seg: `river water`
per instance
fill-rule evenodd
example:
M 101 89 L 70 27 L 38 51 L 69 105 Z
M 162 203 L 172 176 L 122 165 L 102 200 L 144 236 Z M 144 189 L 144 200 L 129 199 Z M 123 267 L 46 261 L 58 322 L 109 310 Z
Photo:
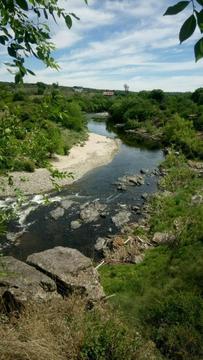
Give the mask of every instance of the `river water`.
M 131 221 L 135 220 L 140 216 L 131 210 L 133 206 L 142 206 L 143 202 L 142 193 L 154 193 L 157 188 L 157 176 L 153 176 L 149 174 L 145 176 L 145 184 L 141 186 L 129 186 L 126 191 L 120 192 L 115 185 L 118 178 L 127 175 L 131 175 L 140 174 L 140 169 L 148 169 L 149 173 L 156 169 L 163 159 L 163 152 L 160 150 L 151 150 L 134 146 L 130 146 L 122 142 L 119 150 L 112 161 L 108 165 L 97 168 L 85 175 L 82 179 L 54 194 L 49 194 L 50 199 L 54 202 L 47 205 L 30 206 L 24 207 L 28 209 L 26 217 L 24 214 L 23 220 L 14 222 L 9 225 L 9 234 L 24 231 L 15 242 L 2 239 L 2 243 L 7 244 L 3 248 L 4 254 L 11 255 L 24 260 L 29 254 L 58 246 L 64 246 L 76 248 L 86 255 L 92 258 L 95 256 L 94 247 L 96 240 L 99 236 L 106 236 L 112 234 L 119 233 L 120 229 L 115 226 L 112 221 L 112 216 L 116 214 L 123 209 L 131 211 Z M 81 205 L 96 200 L 97 198 L 100 203 L 107 205 L 107 215 L 104 217 L 99 217 L 96 221 L 89 223 L 84 223 L 78 230 L 72 230 L 70 225 L 72 221 L 80 218 Z M 88 125 L 89 131 L 95 133 L 113 138 L 117 136 L 113 131 L 108 130 L 104 122 L 95 122 L 90 119 Z M 54 220 L 50 215 L 51 211 L 60 206 L 61 200 L 72 200 L 73 203 L 58 220 Z

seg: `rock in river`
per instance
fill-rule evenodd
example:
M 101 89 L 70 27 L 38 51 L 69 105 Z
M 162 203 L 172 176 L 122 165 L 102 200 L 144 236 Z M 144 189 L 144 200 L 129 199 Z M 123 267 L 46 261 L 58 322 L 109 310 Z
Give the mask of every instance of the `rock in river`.
M 82 224 L 80 220 L 74 220 L 76 221 L 72 221 L 70 225 L 72 230 L 76 230 L 81 227 Z
M 112 217 L 112 220 L 116 227 L 120 227 L 127 223 L 128 222 L 129 222 L 131 215 L 131 213 L 127 211 L 120 211 L 120 212 L 116 214 L 116 215 Z
M 55 220 L 57 220 L 61 217 L 63 217 L 64 213 L 65 213 L 64 208 L 60 207 L 58 207 L 50 212 L 51 217 Z
M 74 249 L 68 248 L 59 247 L 55 247 L 55 248 L 38 253 L 33 254 L 28 257 L 27 260 L 28 263 L 49 276 L 56 282 L 58 291 L 61 294 L 66 296 L 74 292 L 85 295 L 88 300 L 95 301 L 99 300 L 104 297 L 104 292 L 102 287 L 99 282 L 98 274 L 92 263 L 90 259 L 83 255 L 78 251 Z
M 42 273 L 38 271 L 34 268 L 10 256 L 6 257 L 3 257 L 0 262 L 0 310 L 2 306 L 8 312 L 15 310 L 20 310 L 23 305 L 29 300 L 40 301 L 44 301 L 54 297 L 58 297 L 56 284 L 51 278 Z
M 100 217 L 98 216 L 104 216 L 107 205 L 99 203 L 98 201 L 93 201 L 95 202 L 85 204 L 81 206 L 80 218 L 86 223 L 89 223 L 95 221 Z

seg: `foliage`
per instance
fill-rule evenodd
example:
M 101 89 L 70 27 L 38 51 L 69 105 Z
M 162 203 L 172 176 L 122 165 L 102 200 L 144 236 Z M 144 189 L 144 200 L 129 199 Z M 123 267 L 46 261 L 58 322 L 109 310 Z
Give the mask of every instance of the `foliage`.
M 203 145 L 201 140 L 198 136 L 197 131 L 201 131 L 203 127 L 202 116 L 201 93 L 201 89 L 197 89 L 192 95 L 189 93 L 179 94 L 168 94 L 158 89 L 148 92 L 143 92 L 131 94 L 124 96 L 117 96 L 109 110 L 111 117 L 110 121 L 117 124 L 122 123 L 124 124 L 120 131 L 135 130 L 131 132 L 131 137 L 133 136 L 139 140 L 142 135 L 144 141 L 147 137 L 151 139 L 160 146 L 160 140 L 163 145 L 169 145 L 173 144 L 179 150 L 183 151 L 187 156 L 192 158 L 196 157 L 203 158 Z
M 25 57 L 33 56 L 40 60 L 48 67 L 58 69 L 58 66 L 51 55 L 51 51 L 54 50 L 54 44 L 50 41 L 51 37 L 51 32 L 49 27 L 50 17 L 56 22 L 57 17 L 63 19 L 69 30 L 72 26 L 72 19 L 74 18 L 79 19 L 74 13 L 67 13 L 64 9 L 60 7 L 58 0 L 44 1 L 46 0 L 0 0 L 0 28 L 1 32 L 0 37 L 0 44 L 7 47 L 8 54 L 13 60 L 12 64 L 7 64 L 12 68 L 16 68 L 15 79 L 16 83 L 22 82 L 23 77 L 27 74 L 35 75 L 32 71 L 25 67 Z
M 37 94 L 39 95 L 43 95 L 46 89 L 46 84 L 45 84 L 42 82 L 37 82 Z
M 181 12 L 189 7 L 190 4 L 192 10 L 192 14 L 187 18 L 181 27 L 179 34 L 179 39 L 181 43 L 186 40 L 192 36 L 197 26 L 201 34 L 203 31 L 203 1 L 201 0 L 191 0 L 187 1 L 180 1 L 174 5 L 169 7 L 166 11 L 164 15 L 175 15 Z M 195 57 L 196 61 L 197 61 L 203 57 L 203 37 L 197 41 L 197 42 L 194 47 Z
M 170 121 L 168 121 L 163 129 L 163 136 L 165 141 L 170 144 L 175 144 L 178 149 L 182 149 L 187 156 L 192 158 L 196 156 L 203 158 L 203 145 L 202 141 L 198 140 L 191 120 L 186 120 L 182 118 L 177 115 L 174 115 Z
M 76 102 L 68 101 L 61 93 L 59 89 L 53 100 L 53 89 L 45 95 L 41 97 L 41 101 L 36 103 L 32 95 L 20 96 L 26 92 L 21 88 L 15 90 L 14 95 L 8 93 L 7 97 L 5 96 L 0 115 L 0 170 L 5 171 L 6 169 L 13 170 L 17 170 L 34 171 L 35 167 L 45 167 L 49 159 L 54 153 L 62 154 L 67 154 L 72 145 L 86 138 L 86 123 L 79 106 Z
M 203 105 L 203 88 L 199 88 L 195 90 L 191 97 L 193 101 L 199 105 Z
M 167 173 L 166 177 L 162 180 L 161 187 L 169 193 L 157 194 L 150 202 L 150 227 L 149 232 L 144 234 L 150 237 L 156 232 L 173 232 L 177 240 L 173 243 L 147 251 L 144 261 L 138 265 L 107 265 L 101 268 L 100 272 L 103 284 L 107 294 L 115 294 L 111 301 L 115 308 L 119 307 L 125 315 L 127 323 L 140 330 L 145 337 L 152 339 L 166 359 L 181 360 L 196 360 L 201 358 L 202 353 L 203 316 L 202 283 L 203 247 L 202 239 L 203 227 L 202 221 L 203 213 L 203 205 L 201 201 L 198 203 L 193 200 L 196 195 L 202 200 L 202 179 L 197 177 L 196 173 L 187 167 L 186 160 L 181 154 L 178 158 L 173 152 L 167 158 L 163 166 Z

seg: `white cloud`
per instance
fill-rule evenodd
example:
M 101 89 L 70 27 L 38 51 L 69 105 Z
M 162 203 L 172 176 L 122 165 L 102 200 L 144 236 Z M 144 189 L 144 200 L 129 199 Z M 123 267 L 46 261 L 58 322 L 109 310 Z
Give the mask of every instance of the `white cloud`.
M 202 66 L 202 61 L 195 65 L 192 49 L 194 40 L 191 40 L 180 46 L 178 40 L 178 33 L 181 24 L 187 16 L 189 10 L 184 14 L 166 17 L 162 16 L 168 5 L 168 1 L 149 0 L 143 4 L 143 0 L 89 0 L 89 6 L 86 6 L 83 0 L 60 0 L 61 5 L 68 11 L 76 13 L 81 19 L 80 21 L 75 20 L 71 30 L 67 30 L 64 22 L 60 20 L 58 26 L 52 24 L 53 40 L 60 52 L 57 57 L 61 68 L 60 72 L 54 72 L 49 69 L 38 70 L 36 81 L 40 80 L 51 83 L 56 81 L 64 85 L 78 85 L 96 88 L 123 88 L 123 83 L 128 82 L 132 90 L 162 88 L 169 91 L 180 90 L 191 90 L 202 85 L 202 77 L 196 75 Z M 196 34 L 194 39 L 200 36 Z M 33 77 L 28 80 L 34 81 Z

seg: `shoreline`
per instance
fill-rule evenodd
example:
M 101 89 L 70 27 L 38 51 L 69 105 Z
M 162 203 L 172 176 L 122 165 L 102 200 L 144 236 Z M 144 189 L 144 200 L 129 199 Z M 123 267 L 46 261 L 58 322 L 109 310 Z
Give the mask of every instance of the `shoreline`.
M 74 178 L 71 177 L 61 180 L 56 179 L 58 184 L 63 187 L 71 184 L 83 177 L 88 172 L 96 168 L 110 163 L 118 150 L 120 144 L 119 140 L 100 135 L 93 133 L 89 133 L 89 137 L 84 145 L 76 145 L 71 149 L 69 154 L 64 156 L 56 155 L 54 160 L 51 161 L 53 168 L 59 171 L 73 173 Z M 3 175 L 0 179 L 0 186 L 5 189 L 0 189 L 0 197 L 15 196 L 14 188 L 18 188 L 25 195 L 31 195 L 49 192 L 56 189 L 50 179 L 50 174 L 48 170 L 44 168 L 40 168 L 31 173 L 23 171 L 21 172 L 12 172 L 13 180 L 13 186 L 8 185 L 8 181 Z

